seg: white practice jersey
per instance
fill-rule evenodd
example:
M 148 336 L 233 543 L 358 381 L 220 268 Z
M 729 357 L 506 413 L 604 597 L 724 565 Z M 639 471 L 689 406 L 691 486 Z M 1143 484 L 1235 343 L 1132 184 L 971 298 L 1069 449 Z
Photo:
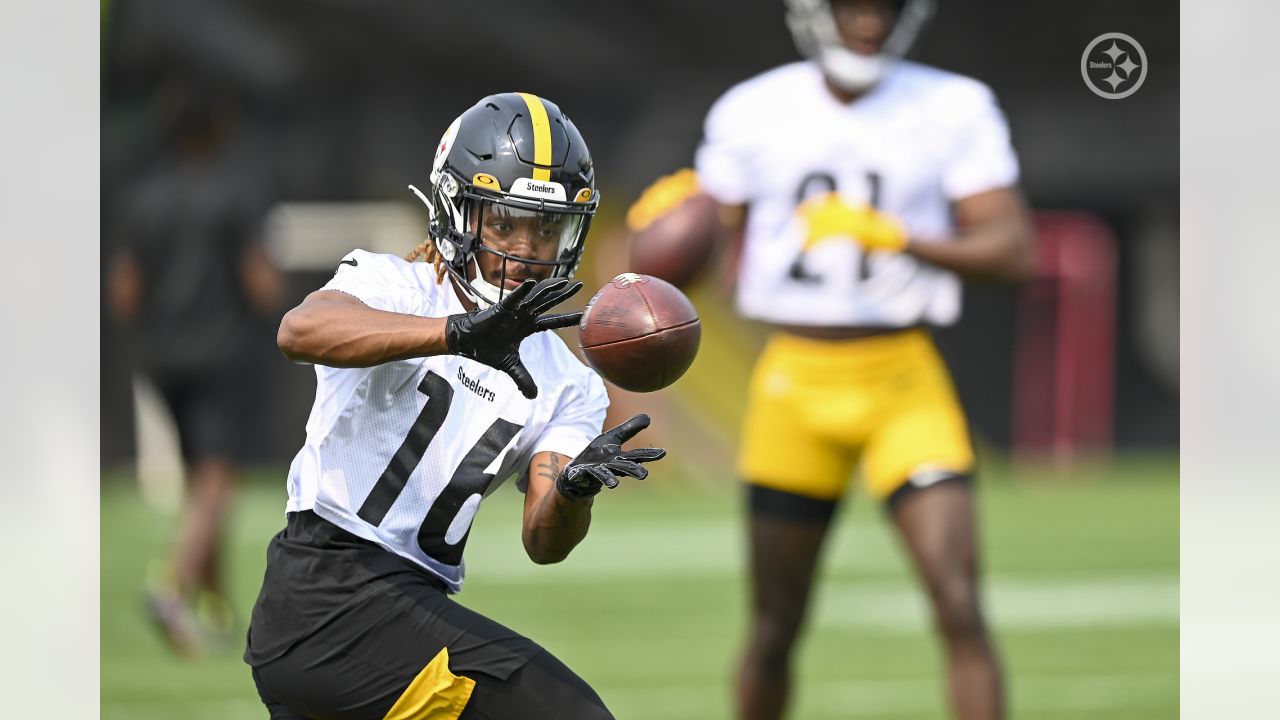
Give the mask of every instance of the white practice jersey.
M 548 450 L 574 457 L 600 433 L 608 401 L 601 378 L 579 361 L 554 332 L 538 332 L 522 341 L 520 356 L 540 389 L 535 400 L 525 398 L 507 374 L 456 354 L 412 359 L 365 368 L 315 367 L 318 393 L 306 427 L 306 443 L 290 465 L 287 511 L 310 510 L 346 530 L 413 561 L 445 581 L 454 593 L 460 589 L 464 575 L 462 551 L 480 501 L 509 477 L 525 474 L 534 454 Z M 448 279 L 437 285 L 432 264 L 356 250 L 346 255 L 326 289 L 344 292 L 379 310 L 433 317 L 466 312 Z
M 804 200 L 831 191 L 850 205 L 870 205 L 902 221 L 913 241 L 946 239 L 954 232 L 949 203 L 975 194 L 1016 184 L 1019 166 L 1010 144 L 1007 125 L 990 90 L 977 80 L 900 60 L 875 88 L 849 105 L 841 104 L 825 86 L 819 66 L 809 61 L 782 66 L 738 84 L 717 101 L 707 117 L 703 142 L 695 158 L 700 185 L 721 203 L 749 206 L 737 293 L 738 309 L 746 316 L 774 323 L 794 325 L 903 327 L 921 323 L 939 325 L 954 323 L 960 311 L 960 280 L 954 274 L 900 253 L 864 252 L 852 238 L 833 236 L 805 247 L 806 221 L 796 209 Z

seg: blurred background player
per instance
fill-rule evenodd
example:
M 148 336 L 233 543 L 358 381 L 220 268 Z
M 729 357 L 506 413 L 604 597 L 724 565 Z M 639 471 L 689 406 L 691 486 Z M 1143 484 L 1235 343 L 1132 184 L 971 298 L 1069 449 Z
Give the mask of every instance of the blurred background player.
M 1003 717 L 1001 670 L 979 600 L 978 545 L 972 488 L 974 458 L 965 416 L 927 328 L 954 323 L 960 312 L 960 276 L 1022 281 L 1033 269 L 1032 233 L 1006 124 L 989 88 L 974 80 L 902 59 L 933 9 L 929 0 L 787 0 L 787 23 L 806 61 L 778 67 L 732 87 L 710 110 L 696 161 L 696 183 L 687 171 L 666 177 L 650 188 L 629 213 L 633 228 L 642 229 L 700 188 L 721 204 L 720 218 L 738 219 L 743 234 L 735 298 L 741 314 L 774 327 L 753 374 L 739 452 L 739 471 L 747 483 L 752 604 L 749 637 L 737 678 L 738 715 L 755 720 L 782 717 L 789 698 L 793 649 L 806 614 L 817 561 L 831 520 L 856 465 L 872 497 L 883 501 L 931 600 L 935 624 L 945 646 L 951 707 L 956 718 L 975 720 Z
M 220 552 L 228 513 L 233 503 L 246 426 L 251 419 L 249 357 L 254 329 L 280 306 L 283 282 L 260 243 L 263 218 L 270 200 L 256 166 L 234 152 L 235 105 L 231 97 L 194 78 L 173 76 L 163 83 L 152 101 L 166 140 L 163 152 L 118 209 L 110 237 L 114 247 L 107 269 L 107 300 L 113 315 L 128 334 L 137 371 L 161 395 L 176 425 L 188 481 L 188 491 L 168 565 L 146 590 L 148 608 L 174 650 L 186 656 L 200 651 L 203 639 L 228 642 L 235 620 L 227 601 Z
M 624 475 L 644 479 L 643 463 L 664 457 L 662 448 L 621 449 L 621 445 L 650 424 L 641 414 L 601 434 L 608 401 L 602 381 L 547 330 L 577 325 L 582 312 L 543 315 L 583 286 L 572 281 L 598 201 L 592 159 L 577 128 L 553 103 L 527 93 L 505 93 L 486 97 L 453 121 L 438 144 L 425 201 L 430 215 L 429 238 L 406 258 L 355 250 L 342 259 L 332 280 L 284 316 L 278 344 L 289 359 L 315 364 L 317 387 L 305 443 L 288 474 L 287 527 L 271 541 L 262 589 L 253 613 L 245 657 L 272 718 L 612 718 L 595 691 L 554 656 L 529 639 L 451 600 L 464 580 L 463 550 L 482 499 L 513 474 L 525 493 L 522 537 L 528 558 L 539 564 L 558 563 L 587 535 L 595 495 Z

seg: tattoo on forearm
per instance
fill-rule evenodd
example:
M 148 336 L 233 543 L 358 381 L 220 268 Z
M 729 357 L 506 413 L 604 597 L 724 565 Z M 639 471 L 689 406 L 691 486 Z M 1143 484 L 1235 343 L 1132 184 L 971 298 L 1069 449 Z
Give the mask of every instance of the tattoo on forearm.
M 549 456 L 549 462 L 542 463 L 538 463 L 536 472 L 538 476 L 546 478 L 554 483 L 561 471 L 561 462 L 560 455 L 552 452 Z
M 541 514 L 545 521 L 555 528 L 557 533 L 568 533 L 570 545 L 576 544 L 583 534 L 590 517 L 589 512 L 590 503 L 586 503 L 587 512 L 584 516 L 582 504 L 565 502 L 558 492 L 552 491 L 545 496 L 541 508 Z M 535 469 L 536 476 L 545 477 L 552 485 L 562 472 L 564 464 L 571 459 L 556 453 L 549 453 L 546 462 L 537 462 Z

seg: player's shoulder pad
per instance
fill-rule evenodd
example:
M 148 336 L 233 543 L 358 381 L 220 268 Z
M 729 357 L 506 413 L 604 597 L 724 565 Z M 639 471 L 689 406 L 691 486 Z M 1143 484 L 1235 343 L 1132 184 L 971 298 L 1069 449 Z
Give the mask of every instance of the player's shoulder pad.
M 336 268 L 335 277 L 340 278 L 347 276 L 359 278 L 366 281 L 375 281 L 412 286 L 417 286 L 417 276 L 413 264 L 396 255 L 372 252 L 361 249 L 353 249 L 344 255 Z
M 767 70 L 739 82 L 731 87 L 714 102 L 707 116 L 708 123 L 722 123 L 734 117 L 749 117 L 776 104 L 794 90 L 797 81 L 805 81 L 820 76 L 820 71 L 810 62 L 793 62 Z
M 409 262 L 395 255 L 375 253 L 357 249 L 346 253 L 338 263 L 334 277 L 325 285 L 326 289 L 343 291 L 378 309 L 415 314 L 427 314 L 439 296 L 439 288 L 431 264 Z
M 927 65 L 904 60 L 897 63 L 892 80 L 902 92 L 910 96 L 928 110 L 931 116 L 959 125 L 996 108 L 996 99 L 994 93 L 988 85 L 974 78 Z
M 346 253 L 340 260 L 340 264 L 358 268 L 362 266 L 377 271 L 381 270 L 394 269 L 398 270 L 410 264 L 399 256 L 382 253 L 376 253 L 357 248 Z

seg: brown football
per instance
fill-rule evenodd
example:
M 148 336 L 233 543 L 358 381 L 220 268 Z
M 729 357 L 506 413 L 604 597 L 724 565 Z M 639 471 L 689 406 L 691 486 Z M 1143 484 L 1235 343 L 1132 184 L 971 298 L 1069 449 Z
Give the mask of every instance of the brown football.
M 690 367 L 697 352 L 700 340 L 700 322 L 695 308 L 686 296 L 672 284 L 655 277 L 634 273 L 625 273 L 615 277 L 597 292 L 588 305 L 579 324 L 579 343 L 587 362 L 608 381 L 624 389 L 637 392 L 652 392 L 671 385 Z
M 636 273 L 654 276 L 681 288 L 686 287 L 699 276 L 713 254 L 720 225 L 718 205 L 710 196 L 700 193 L 690 197 L 657 219 L 645 229 L 630 233 L 630 270 Z

